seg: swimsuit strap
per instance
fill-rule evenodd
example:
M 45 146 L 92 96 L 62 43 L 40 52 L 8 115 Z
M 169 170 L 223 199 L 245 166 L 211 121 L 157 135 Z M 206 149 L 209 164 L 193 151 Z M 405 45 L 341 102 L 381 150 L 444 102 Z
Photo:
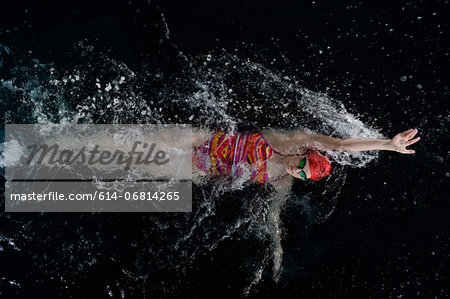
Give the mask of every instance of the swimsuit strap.
M 281 156 L 285 156 L 285 155 L 277 151 L 272 147 L 269 145 L 274 153 L 275 153 Z

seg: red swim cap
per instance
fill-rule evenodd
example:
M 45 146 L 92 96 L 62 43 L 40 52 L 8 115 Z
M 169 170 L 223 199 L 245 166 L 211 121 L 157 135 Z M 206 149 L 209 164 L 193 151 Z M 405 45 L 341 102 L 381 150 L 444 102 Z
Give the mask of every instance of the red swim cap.
M 332 167 L 330 161 L 324 156 L 314 151 L 308 155 L 309 166 L 311 174 L 311 178 L 309 178 L 313 181 L 318 181 L 322 179 L 322 178 L 331 174 L 331 171 Z

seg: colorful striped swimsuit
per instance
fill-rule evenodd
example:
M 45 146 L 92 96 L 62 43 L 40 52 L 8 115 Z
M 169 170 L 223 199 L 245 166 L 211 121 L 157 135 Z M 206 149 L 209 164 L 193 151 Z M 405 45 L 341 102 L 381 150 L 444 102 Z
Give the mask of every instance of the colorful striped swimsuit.
M 251 133 L 228 135 L 225 132 L 222 131 L 212 134 L 209 140 L 199 147 L 194 148 L 193 153 L 193 164 L 206 173 L 216 176 L 221 175 L 239 178 L 245 175 L 250 176 L 249 180 L 258 183 L 264 183 L 268 181 L 268 176 L 266 168 L 266 160 L 270 158 L 273 152 L 279 153 L 270 147 L 266 140 L 261 133 Z

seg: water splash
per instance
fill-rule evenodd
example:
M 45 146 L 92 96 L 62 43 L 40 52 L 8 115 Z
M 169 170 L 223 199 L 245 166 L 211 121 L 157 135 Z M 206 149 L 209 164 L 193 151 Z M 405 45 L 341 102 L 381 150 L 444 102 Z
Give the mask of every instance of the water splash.
M 111 123 L 116 124 L 137 123 L 188 123 L 205 128 L 220 128 L 231 132 L 268 127 L 312 130 L 321 133 L 338 137 L 357 137 L 380 138 L 382 134 L 368 126 L 346 110 L 342 103 L 323 94 L 311 91 L 301 86 L 297 77 L 284 75 L 255 62 L 225 52 L 188 57 L 176 49 L 177 72 L 148 62 L 143 70 L 132 70 L 125 64 L 97 51 L 85 42 L 75 44 L 75 53 L 68 64 L 43 63 L 29 55 L 9 54 L 3 59 L 3 68 L 0 77 L 0 95 L 4 100 L 6 109 L 5 123 L 37 123 L 50 125 L 54 123 Z M 145 289 L 145 282 L 156 277 L 159 269 L 179 271 L 180 275 L 188 275 L 201 255 L 214 251 L 226 240 L 238 236 L 245 239 L 254 236 L 264 239 L 270 238 L 266 222 L 270 202 L 274 195 L 273 190 L 267 189 L 257 191 L 242 181 L 205 181 L 201 182 L 194 213 L 172 217 L 162 215 L 144 215 L 138 224 L 146 223 L 139 237 L 133 237 L 129 244 L 134 265 L 128 265 L 117 252 L 113 262 L 123 266 L 122 274 L 128 279 L 140 281 Z M 67 283 L 77 275 L 84 275 L 101 257 L 91 253 L 103 251 L 102 238 L 107 242 L 114 238 L 107 235 L 88 236 L 87 226 L 83 226 L 59 246 L 65 253 L 51 261 L 39 252 L 48 271 L 64 276 Z M 336 175 L 329 179 L 325 187 L 293 196 L 303 204 L 310 223 L 322 223 L 333 213 L 345 178 L 345 170 L 339 166 Z M 377 158 L 377 153 L 346 153 L 328 152 L 332 159 L 340 165 L 360 167 Z M 272 248 L 266 245 L 260 264 L 254 267 L 243 293 L 248 294 L 261 279 L 271 260 Z M 38 216 L 12 238 L 32 239 L 36 228 L 47 222 L 47 218 Z M 242 202 L 242 206 L 230 220 L 219 213 L 225 198 Z M 111 221 L 107 216 L 101 221 L 94 217 L 83 216 L 84 221 L 99 231 Z M 170 231 L 171 237 L 154 246 L 151 241 Z M 24 220 L 15 217 L 11 225 L 22 226 Z M 143 248 L 153 259 L 145 256 L 135 248 Z M 177 295 L 176 285 L 166 291 Z M 2 154 L 0 165 L 5 165 L 5 158 Z M 104 188 L 121 188 L 118 184 Z M 6 218 L 2 211 L 0 218 Z

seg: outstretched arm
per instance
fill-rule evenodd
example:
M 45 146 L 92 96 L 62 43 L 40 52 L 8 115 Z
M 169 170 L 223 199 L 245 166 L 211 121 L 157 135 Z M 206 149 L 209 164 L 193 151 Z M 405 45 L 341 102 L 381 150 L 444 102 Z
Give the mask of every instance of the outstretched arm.
M 312 134 L 305 132 L 297 132 L 297 138 L 301 139 L 306 146 L 318 143 L 324 147 L 332 150 L 349 151 L 353 152 L 373 150 L 385 150 L 396 151 L 405 154 L 412 154 L 416 151 L 405 148 L 419 141 L 421 137 L 413 138 L 419 131 L 416 129 L 411 129 L 398 134 L 393 138 L 389 140 L 356 138 L 342 139 L 326 136 L 319 134 Z
M 272 183 L 272 184 L 276 190 L 276 193 L 270 204 L 270 207 L 268 217 L 268 228 L 271 234 L 273 243 L 273 277 L 275 281 L 278 281 L 280 277 L 280 273 L 283 256 L 283 250 L 281 242 L 282 236 L 282 225 L 280 215 L 283 206 L 285 202 L 289 196 L 293 181 L 292 177 L 290 177 L 286 180 L 279 181 Z

